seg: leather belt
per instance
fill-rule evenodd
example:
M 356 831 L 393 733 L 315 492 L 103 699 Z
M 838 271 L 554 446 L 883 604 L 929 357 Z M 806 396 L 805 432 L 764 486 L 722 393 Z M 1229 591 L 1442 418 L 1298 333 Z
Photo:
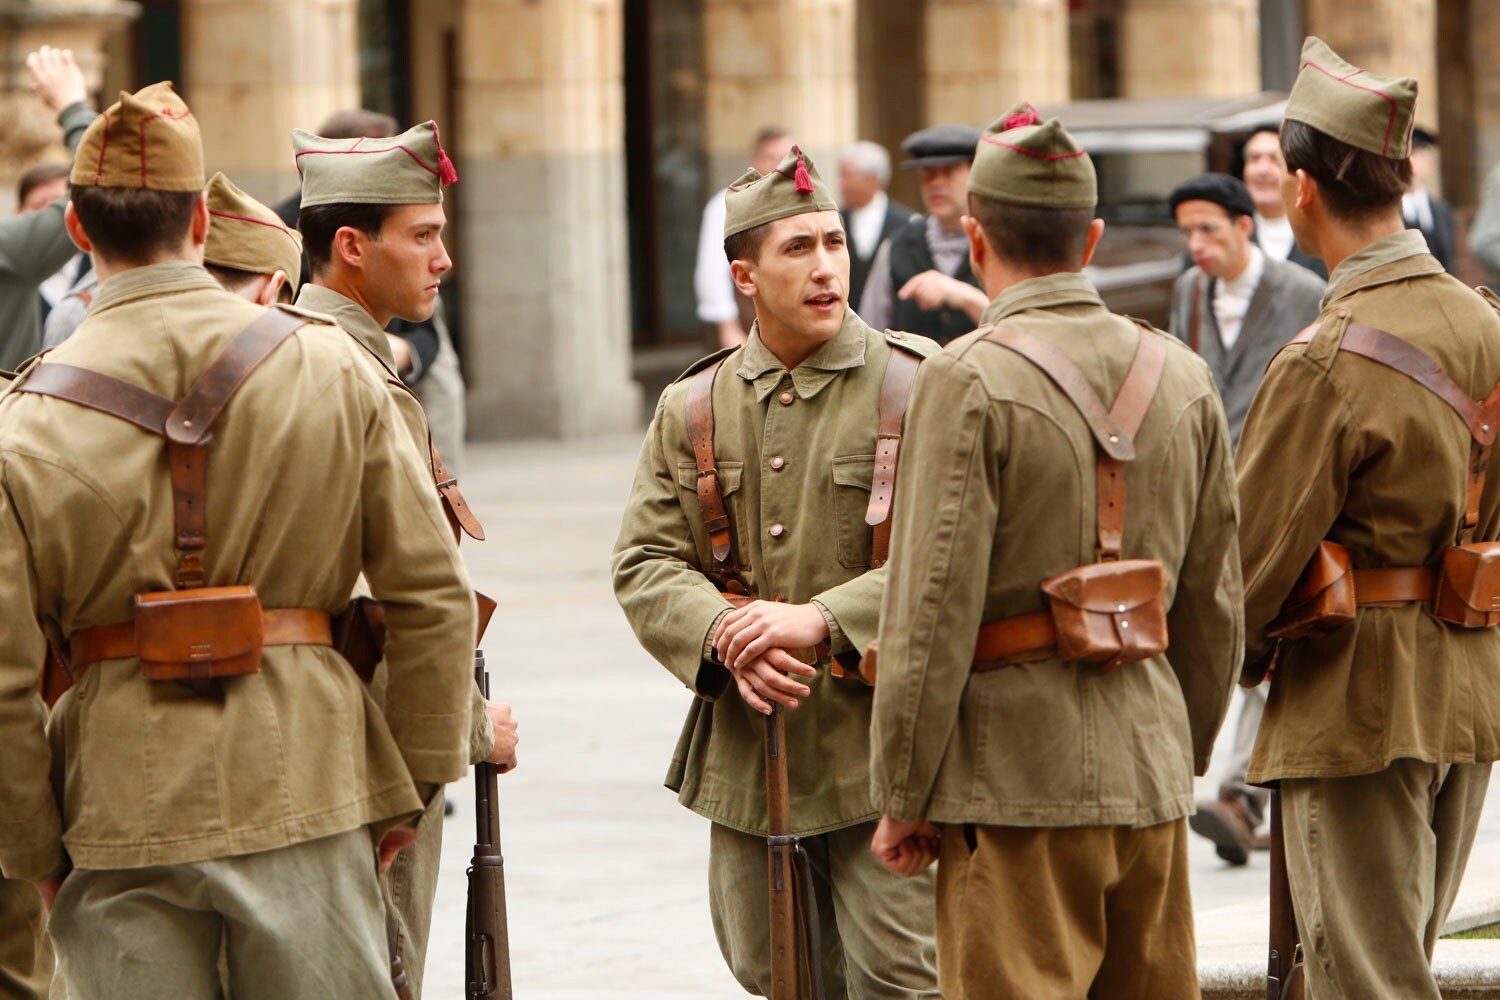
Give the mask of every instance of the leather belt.
M 332 631 L 329 614 L 321 609 L 294 608 L 264 610 L 265 629 L 262 644 L 268 646 L 307 644 L 333 646 Z M 90 627 L 73 634 L 69 641 L 70 666 L 75 674 L 88 664 L 113 659 L 133 657 L 137 655 L 134 620 L 111 625 Z
M 985 623 L 980 629 L 971 672 L 980 673 L 1016 664 L 1050 658 L 1055 654 L 1056 631 L 1051 612 L 1042 611 L 1013 616 Z M 1352 570 L 1357 606 L 1433 601 L 1436 597 L 1438 570 L 1424 566 Z

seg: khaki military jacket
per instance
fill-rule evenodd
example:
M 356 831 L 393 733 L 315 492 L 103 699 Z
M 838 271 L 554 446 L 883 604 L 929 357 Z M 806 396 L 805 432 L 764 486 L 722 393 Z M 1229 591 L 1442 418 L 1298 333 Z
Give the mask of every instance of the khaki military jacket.
M 1250 412 L 1237 460 L 1244 515 L 1240 535 L 1246 587 L 1247 662 L 1263 666 L 1272 645 L 1264 633 L 1323 538 L 1349 546 L 1355 568 L 1437 565 L 1456 536 L 1465 506 L 1470 437 L 1453 410 L 1411 379 L 1374 362 L 1337 350 L 1347 323 L 1357 322 L 1385 330 L 1419 347 L 1476 400 L 1486 397 L 1500 378 L 1500 320 L 1482 298 L 1443 271 L 1418 231 L 1410 230 L 1382 238 L 1340 264 L 1331 275 L 1317 334 L 1310 343 L 1288 347 L 1274 360 Z M 1251 781 L 1372 774 L 1400 757 L 1437 762 L 1482 762 L 1500 759 L 1500 629 L 1469 630 L 1441 624 L 1422 603 L 1360 609 L 1357 621 L 1321 639 L 1283 643 L 1248 774 Z M 1492 457 L 1475 541 L 1500 540 L 1500 480 Z
M 1239 668 L 1242 638 L 1235 492 L 1225 417 L 1207 366 L 1184 345 L 1170 340 L 1161 382 L 1135 441 L 1136 458 L 1128 468 L 1123 558 L 1154 558 L 1166 566 L 1169 640 L 1167 654 L 1104 671 L 1097 665 L 1051 659 L 970 674 L 981 623 L 1046 609 L 1041 581 L 1095 560 L 1095 443 L 1086 423 L 1066 395 L 1037 367 L 1011 350 L 979 340 L 987 324 L 1000 324 L 1043 340 L 1075 362 L 1106 406 L 1112 404 L 1144 334 L 1134 322 L 1110 314 L 1086 278 L 1073 272 L 1022 281 L 990 304 L 980 328 L 924 364 L 916 385 L 896 494 L 893 554 L 880 625 L 880 670 L 872 729 L 872 796 L 878 809 L 897 818 L 1019 826 L 1154 825 L 1192 811 L 1192 774 L 1203 774 Z
M 386 334 L 362 306 L 338 292 L 309 282 L 302 285 L 296 301 L 297 309 L 310 316 L 327 317 L 352 336 L 363 349 L 362 353 L 376 375 L 385 382 L 406 426 L 419 458 L 431 477 L 437 475 L 432 463 L 431 438 L 426 414 L 418 398 L 405 387 L 396 370 L 396 362 Z M 487 758 L 494 748 L 493 728 L 485 710 L 484 699 L 476 684 L 471 695 L 471 715 L 473 729 L 470 735 L 470 763 L 477 763 Z M 377 671 L 372 687 L 378 700 L 384 688 L 384 671 Z
M 129 620 L 135 593 L 172 589 L 176 563 L 170 486 L 163 440 L 116 418 L 54 398 L 11 391 L 0 399 L 0 609 L 6 623 L 0 637 L 0 868 L 8 878 L 37 879 L 60 870 L 67 855 L 78 868 L 116 868 L 180 863 L 278 848 L 413 813 L 421 806 L 415 784 L 452 781 L 466 773 L 474 612 L 468 584 L 450 530 L 391 398 L 347 335 L 315 324 L 297 332 L 252 374 L 215 424 L 207 462 L 207 545 L 203 555 L 209 585 L 254 584 L 265 607 L 341 609 L 362 569 L 386 607 L 388 684 L 382 712 L 348 664 L 327 646 L 267 646 L 259 674 L 222 681 L 222 697 L 193 697 L 183 685 L 145 682 L 133 658 L 93 664 L 57 704 L 48 724 L 36 688 L 45 635 L 56 641 L 84 628 Z M 79 331 L 45 359 L 109 374 L 168 398 L 179 399 L 218 354 L 262 309 L 222 290 L 202 267 L 178 261 L 126 271 L 106 281 Z
M 926 356 L 937 346 L 925 338 L 874 332 L 850 310 L 838 335 L 789 373 L 752 330 L 747 344 L 726 355 L 714 385 L 715 452 L 738 559 L 755 595 L 798 603 L 816 601 L 828 619 L 833 654 L 861 652 L 875 636 L 885 569 L 870 571 L 872 532 L 865 519 L 871 488 L 880 392 L 894 337 Z M 725 668 L 707 659 L 712 632 L 729 607 L 704 573 L 713 565 L 697 494 L 695 460 L 686 425 L 687 377 L 664 391 L 648 432 L 612 561 L 616 594 L 643 647 L 696 694 L 665 781 L 684 805 L 716 822 L 753 834 L 765 834 L 764 718 L 745 705 Z M 792 823 L 797 832 L 811 835 L 876 817 L 868 795 L 870 689 L 855 679 L 831 677 L 826 664 L 809 684 L 813 692 L 787 715 Z

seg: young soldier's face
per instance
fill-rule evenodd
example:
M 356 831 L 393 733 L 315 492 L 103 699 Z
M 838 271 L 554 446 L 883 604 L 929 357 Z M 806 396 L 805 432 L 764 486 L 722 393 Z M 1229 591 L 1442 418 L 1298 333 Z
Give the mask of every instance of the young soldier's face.
M 818 211 L 781 219 L 771 223 L 756 262 L 735 262 L 740 289 L 754 299 L 762 327 L 775 327 L 794 337 L 826 342 L 839 331 L 846 313 L 850 265 L 842 219 L 837 211 Z
M 442 275 L 453 266 L 440 237 L 447 220 L 441 204 L 400 206 L 385 220 L 379 240 L 366 240 L 363 276 L 367 301 L 394 315 L 412 322 L 422 322 L 433 314 Z

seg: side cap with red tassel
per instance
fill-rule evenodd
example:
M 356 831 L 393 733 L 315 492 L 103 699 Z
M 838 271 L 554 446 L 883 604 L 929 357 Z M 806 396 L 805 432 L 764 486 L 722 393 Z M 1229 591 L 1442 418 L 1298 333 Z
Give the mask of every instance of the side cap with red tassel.
M 442 203 L 442 187 L 457 181 L 457 171 L 441 144 L 436 123 L 430 121 L 417 125 L 398 136 L 386 138 L 327 139 L 298 129 L 292 133 L 296 162 L 302 177 L 302 206 L 360 203 L 393 205 Z
M 726 193 L 725 237 L 745 231 L 778 219 L 818 211 L 837 211 L 837 205 L 827 187 L 821 180 L 811 157 L 794 145 L 787 156 L 776 169 L 764 175 L 752 168 L 730 185 Z

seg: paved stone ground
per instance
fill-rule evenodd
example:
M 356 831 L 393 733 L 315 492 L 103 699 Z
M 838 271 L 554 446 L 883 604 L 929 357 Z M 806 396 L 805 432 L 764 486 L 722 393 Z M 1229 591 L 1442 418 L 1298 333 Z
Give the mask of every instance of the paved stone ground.
M 732 1000 L 743 995 L 722 964 L 709 922 L 706 896 L 707 822 L 681 808 L 660 783 L 690 695 L 638 648 L 611 594 L 607 565 L 640 439 L 625 436 L 582 443 L 472 447 L 463 476 L 466 495 L 486 525 L 489 541 L 464 547 L 476 585 L 501 603 L 485 644 L 496 696 L 514 703 L 521 726 L 521 767 L 500 781 L 515 994 L 528 1000 Z M 1264 854 L 1242 869 L 1227 869 L 1197 837 L 1190 862 L 1204 964 L 1262 962 L 1267 868 Z M 471 788 L 462 783 L 449 789 L 459 808 L 444 829 L 444 866 L 427 969 L 427 1000 L 463 999 L 464 869 L 472 849 L 473 815 Z M 1500 888 L 1500 800 L 1492 797 L 1457 911 L 1492 909 Z

